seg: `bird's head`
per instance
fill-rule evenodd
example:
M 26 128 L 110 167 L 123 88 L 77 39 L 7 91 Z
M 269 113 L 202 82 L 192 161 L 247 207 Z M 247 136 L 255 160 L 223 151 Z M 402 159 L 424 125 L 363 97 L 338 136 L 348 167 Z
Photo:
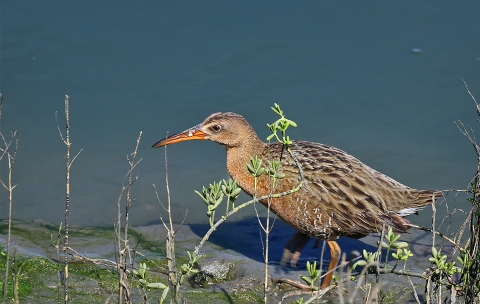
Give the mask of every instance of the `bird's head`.
M 205 121 L 198 125 L 184 131 L 168 137 L 154 144 L 151 148 L 156 148 L 171 144 L 172 144 L 189 140 L 210 140 L 219 143 L 227 148 L 239 147 L 244 143 L 253 140 L 259 140 L 255 132 L 248 122 L 240 115 L 230 112 L 219 112 L 211 115 L 205 119 Z

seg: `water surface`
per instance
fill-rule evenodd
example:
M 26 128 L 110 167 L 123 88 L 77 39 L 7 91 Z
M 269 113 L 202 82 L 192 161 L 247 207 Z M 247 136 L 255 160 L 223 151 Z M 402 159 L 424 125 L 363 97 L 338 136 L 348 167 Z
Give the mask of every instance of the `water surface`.
M 453 2 L 314 1 L 301 3 L 282 1 L 199 1 L 127 3 L 86 1 L 76 2 L 3 1 L 1 7 L 1 91 L 5 98 L 2 121 L 2 132 L 18 130 L 20 135 L 18 155 L 14 169 L 14 217 L 25 220 L 42 219 L 54 223 L 63 222 L 65 149 L 56 129 L 54 114 L 57 110 L 62 118 L 64 94 L 70 95 L 72 154 L 84 149 L 72 166 L 70 223 L 76 225 L 111 225 L 116 215 L 116 204 L 128 166 L 125 157 L 133 151 L 139 131 L 143 131 L 138 156 L 143 159 L 136 169 L 139 178 L 131 191 L 135 200 L 131 212 L 131 223 L 141 225 L 158 221 L 162 209 L 156 200 L 152 184 L 157 184 L 162 201 L 166 203 L 164 157 L 163 149 L 152 150 L 149 146 L 166 135 L 181 131 L 199 123 L 212 112 L 231 111 L 244 115 L 264 140 L 269 134 L 265 124 L 277 119 L 269 107 L 278 102 L 290 118 L 299 124 L 290 134 L 291 138 L 320 142 L 341 148 L 372 167 L 411 187 L 423 189 L 464 189 L 476 171 L 476 158 L 472 148 L 453 123 L 459 119 L 477 129 L 475 107 L 461 79 L 468 83 L 473 94 L 480 98 L 479 49 L 480 7 L 475 1 Z M 193 190 L 226 177 L 224 148 L 211 142 L 189 142 L 168 147 L 169 174 L 175 221 L 181 222 L 187 209 L 186 223 L 206 223 L 204 205 Z M 7 217 L 7 192 L 1 188 L 0 217 Z M 430 214 L 426 212 L 411 220 L 428 224 Z M 465 206 L 462 197 L 450 207 Z M 3 162 L 1 176 L 5 180 L 7 170 Z M 252 208 L 238 216 L 254 215 Z

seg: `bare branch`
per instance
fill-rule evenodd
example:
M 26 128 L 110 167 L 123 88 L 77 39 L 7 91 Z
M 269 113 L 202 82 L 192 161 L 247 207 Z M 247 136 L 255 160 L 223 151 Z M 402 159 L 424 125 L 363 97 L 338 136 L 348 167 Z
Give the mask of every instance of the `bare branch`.
M 65 145 L 67 145 L 67 143 L 65 139 L 64 138 L 59 125 L 58 120 L 58 114 L 56 110 L 55 113 L 55 119 L 57 128 L 60 136 Z
M 475 103 L 476 105 L 477 111 L 477 113 L 480 117 L 480 106 L 477 102 L 474 96 L 470 91 L 468 87 L 468 86 L 463 78 L 461 78 L 464 83 L 465 86 L 468 93 L 471 97 Z
M 154 190 L 157 200 L 165 211 L 168 212 L 167 208 L 164 206 L 159 197 L 157 189 L 155 184 L 153 184 Z
M 80 153 L 83 151 L 83 147 L 72 159 L 69 165 L 69 170 L 72 164 Z

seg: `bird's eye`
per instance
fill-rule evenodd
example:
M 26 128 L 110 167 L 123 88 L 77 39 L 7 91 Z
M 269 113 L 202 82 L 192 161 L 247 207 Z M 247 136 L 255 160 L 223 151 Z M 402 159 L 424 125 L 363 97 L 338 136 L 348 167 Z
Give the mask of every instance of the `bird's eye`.
M 214 125 L 210 128 L 215 132 L 219 132 L 221 130 L 221 126 L 219 125 Z

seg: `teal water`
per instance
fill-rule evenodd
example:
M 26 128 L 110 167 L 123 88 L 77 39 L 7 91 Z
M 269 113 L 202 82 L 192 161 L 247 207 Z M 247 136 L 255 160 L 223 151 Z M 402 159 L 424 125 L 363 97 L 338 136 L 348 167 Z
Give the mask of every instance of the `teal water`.
M 18 154 L 14 169 L 14 217 L 25 220 L 42 219 L 54 223 L 64 221 L 64 147 L 56 129 L 54 112 L 63 113 L 64 94 L 70 95 L 72 154 L 84 149 L 72 165 L 70 223 L 76 225 L 112 225 L 116 214 L 116 204 L 127 169 L 126 155 L 132 152 L 139 132 L 144 131 L 138 154 L 143 159 L 136 169 L 139 178 L 131 191 L 135 201 L 131 211 L 131 222 L 138 225 L 156 222 L 163 210 L 156 200 L 152 185 L 156 183 L 162 201 L 166 203 L 163 149 L 154 150 L 149 147 L 167 134 L 182 131 L 203 121 L 209 114 L 219 111 L 233 111 L 245 116 L 264 140 L 269 134 L 265 124 L 277 119 L 269 107 L 278 102 L 290 118 L 299 124 L 290 134 L 291 138 L 320 142 L 341 148 L 375 169 L 409 186 L 422 189 L 465 189 L 476 170 L 476 157 L 471 146 L 453 123 L 458 119 L 478 130 L 476 109 L 461 79 L 468 83 L 471 91 L 480 99 L 480 5 L 473 1 L 400 2 L 320 1 L 295 2 L 279 1 L 217 1 L 141 2 L 85 1 L 71 2 L 49 1 L 2 1 L 0 9 L 1 24 L 0 91 L 5 97 L 1 130 L 7 135 L 16 129 L 20 133 Z M 193 190 L 226 177 L 224 148 L 209 142 L 190 142 L 168 147 L 169 174 L 175 220 L 180 223 L 187 209 L 186 223 L 206 222 L 204 206 Z M 0 217 L 7 217 L 7 192 L 0 189 Z M 430 223 L 428 212 L 412 218 L 414 222 Z M 5 181 L 7 164 L 3 161 L 0 175 Z M 449 207 L 465 206 L 461 197 Z M 254 214 L 252 208 L 238 217 Z

